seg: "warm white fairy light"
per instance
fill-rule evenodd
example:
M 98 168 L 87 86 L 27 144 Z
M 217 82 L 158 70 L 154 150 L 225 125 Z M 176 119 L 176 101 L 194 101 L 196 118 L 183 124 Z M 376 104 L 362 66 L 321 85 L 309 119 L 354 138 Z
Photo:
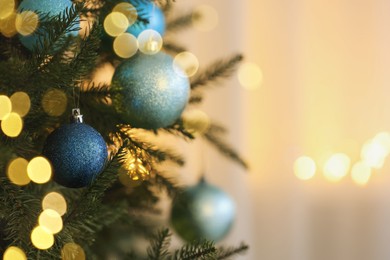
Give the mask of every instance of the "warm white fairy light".
M 64 91 L 56 89 L 50 89 L 43 95 L 42 102 L 42 107 L 45 112 L 46 113 L 51 116 L 59 116 L 63 114 L 66 110 L 68 102 L 67 96 L 66 95 Z
M 108 35 L 115 37 L 125 32 L 129 25 L 129 23 L 128 19 L 123 13 L 119 12 L 113 12 L 109 14 L 108 14 L 105 19 L 103 25 L 105 30 Z
M 242 87 L 249 90 L 254 90 L 260 87 L 262 83 L 263 79 L 263 74 L 260 68 L 257 64 L 249 62 L 246 62 L 241 65 L 238 70 L 238 79 Z
M 9 164 L 7 168 L 7 175 L 11 182 L 17 185 L 22 186 L 27 185 L 31 181 L 29 177 L 28 178 L 27 169 L 28 161 L 25 159 L 20 157 L 12 160 Z
M 12 37 L 17 34 L 15 23 L 17 14 L 14 12 L 11 14 L 4 19 L 0 19 L 0 32 L 6 37 Z
M 19 114 L 12 112 L 10 114 L 1 121 L 1 129 L 5 135 L 6 135 L 10 137 L 18 137 L 21 132 L 23 128 L 23 121 Z
M 307 156 L 301 156 L 295 161 L 294 166 L 294 172 L 297 178 L 301 179 L 302 180 L 308 180 L 314 177 L 314 176 L 316 172 L 316 165 L 313 159 Z
M 129 33 L 124 33 L 115 38 L 115 39 L 113 43 L 113 49 L 117 56 L 121 57 L 122 58 L 129 58 L 136 54 L 138 50 L 138 42 L 137 38 L 133 35 Z
M 163 44 L 163 40 L 160 34 L 156 31 L 151 29 L 148 29 L 141 32 L 138 37 L 139 49 L 142 53 L 149 55 L 152 55 L 158 53 L 161 49 Z
M 53 246 L 54 242 L 54 238 L 53 234 L 49 232 L 46 228 L 39 226 L 38 226 L 33 229 L 33 230 L 30 237 L 31 239 L 32 244 L 37 248 L 43 250 L 44 250 L 48 249 Z
M 137 20 L 138 14 L 136 8 L 131 4 L 127 2 L 121 2 L 114 7 L 112 11 L 115 12 L 119 12 L 125 15 L 128 20 L 128 26 L 130 26 L 134 24 Z
M 15 92 L 10 98 L 12 105 L 12 111 L 18 114 L 22 117 L 23 117 L 28 114 L 29 110 L 30 110 L 31 104 L 30 98 L 28 94 L 24 92 Z
M 38 156 L 38 157 L 33 158 L 29 163 L 27 167 L 27 169 L 28 175 L 31 180 L 36 183 L 41 184 L 48 182 L 50 180 L 52 172 L 51 164 L 50 163 L 46 158 Z
M 368 166 L 363 162 L 358 162 L 354 164 L 351 171 L 351 177 L 354 182 L 359 185 L 363 186 L 367 184 L 371 176 L 372 172 L 371 168 Z
M 40 215 L 38 219 L 38 222 L 40 226 L 46 228 L 50 233 L 55 234 L 61 231 L 63 227 L 63 223 L 60 214 L 56 211 L 52 209 L 45 209 Z
M 64 245 L 61 251 L 61 254 L 62 260 L 85 260 L 86 258 L 85 252 L 81 246 L 75 243 L 68 243 Z
M 39 17 L 38 16 L 35 12 L 27 10 L 17 14 L 15 22 L 15 27 L 18 33 L 24 36 L 30 35 L 35 32 L 38 26 L 39 21 Z
M 0 95 L 0 120 L 2 120 L 9 116 L 9 115 L 12 111 L 12 103 L 8 96 L 2 95 Z
M 339 181 L 344 177 L 346 176 L 350 167 L 350 159 L 346 154 L 340 153 L 336 153 L 338 154 L 333 154 L 326 162 L 323 168 L 323 172 L 325 177 L 330 181 L 335 182 Z
M 26 254 L 25 254 L 23 250 L 19 248 L 14 246 L 9 246 L 5 251 L 3 255 L 3 260 L 27 260 Z
M 15 1 L 13 0 L 0 0 L 0 19 L 4 19 L 8 17 L 14 12 L 15 6 Z
M 174 65 L 173 67 L 176 73 L 181 76 L 186 77 L 190 77 L 195 75 L 199 68 L 199 62 L 196 56 L 190 52 L 185 51 L 180 53 L 175 56 L 174 61 Z M 176 69 L 179 68 L 181 69 Z
M 50 192 L 43 198 L 42 202 L 42 206 L 43 210 L 50 209 L 54 210 L 61 216 L 62 216 L 66 213 L 67 209 L 67 204 L 65 199 L 60 193 L 54 192 Z

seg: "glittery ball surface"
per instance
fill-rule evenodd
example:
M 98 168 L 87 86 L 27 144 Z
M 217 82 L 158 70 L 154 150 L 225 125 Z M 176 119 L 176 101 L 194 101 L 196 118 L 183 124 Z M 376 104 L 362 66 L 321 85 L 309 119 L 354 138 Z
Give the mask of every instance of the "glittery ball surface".
M 106 144 L 102 136 L 95 129 L 88 125 L 83 123 L 70 123 L 62 126 L 51 133 L 48 137 L 44 146 L 43 155 L 48 158 L 52 165 L 53 169 L 53 179 L 58 183 L 66 187 L 73 188 L 78 188 L 88 186 L 104 168 L 107 157 L 107 149 Z
M 73 4 L 71 0 L 23 0 L 18 8 L 18 12 L 30 10 L 29 11 L 39 12 L 39 19 L 41 20 L 45 15 L 49 15 L 50 17 L 58 15 L 63 13 L 67 8 L 71 8 Z M 41 35 L 34 33 L 28 36 L 24 36 L 20 35 L 20 40 L 23 45 L 24 46 L 31 51 L 36 47 L 41 48 L 38 44 L 39 40 L 43 41 L 45 37 L 43 36 L 45 32 L 40 32 Z M 75 36 L 79 33 L 77 31 L 73 31 L 66 34 L 69 35 Z M 76 29 L 79 25 L 78 22 L 72 27 Z
M 225 237 L 229 232 L 234 221 L 235 213 L 235 207 L 233 202 L 227 194 L 218 188 L 203 181 L 198 184 L 198 185 L 188 188 L 174 200 L 171 213 L 171 223 L 175 231 L 185 240 L 190 242 L 191 241 L 202 239 L 208 239 L 214 241 L 218 241 Z
M 154 55 L 147 55 L 139 53 L 130 59 L 126 60 L 118 66 L 113 77 L 112 84 L 113 96 L 112 94 L 113 106 L 126 122 L 135 127 L 150 129 L 155 129 L 172 125 L 180 116 L 188 101 L 190 90 L 190 86 L 188 78 L 181 76 L 176 72 L 179 68 L 174 68 L 172 57 L 164 53 L 160 52 Z
M 136 38 L 143 31 L 147 29 L 152 29 L 160 33 L 161 36 L 163 36 L 165 32 L 165 17 L 161 9 L 150 1 L 129 0 L 131 1 L 127 1 L 132 4 L 135 8 L 140 18 L 148 21 L 148 23 L 137 21 L 131 26 L 130 25 L 126 32 L 133 34 Z

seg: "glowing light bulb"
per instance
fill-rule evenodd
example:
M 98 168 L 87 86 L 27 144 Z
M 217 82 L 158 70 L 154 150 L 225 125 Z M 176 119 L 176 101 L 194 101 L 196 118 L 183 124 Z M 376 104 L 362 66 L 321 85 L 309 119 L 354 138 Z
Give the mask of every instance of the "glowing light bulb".
M 27 169 L 28 175 L 31 180 L 36 183 L 41 184 L 48 182 L 50 179 L 52 172 L 51 164 L 50 163 L 46 158 L 42 157 L 34 157 L 28 164 Z
M 244 63 L 239 67 L 238 72 L 238 79 L 241 85 L 246 89 L 250 90 L 254 90 L 261 86 L 263 79 L 263 74 L 260 68 L 257 64 L 248 62 Z
M 217 10 L 211 6 L 207 5 L 200 5 L 194 9 L 194 12 L 192 18 L 192 23 L 194 27 L 200 31 L 210 31 L 214 29 L 218 24 L 219 19 Z
M 85 260 L 86 258 L 85 253 L 81 246 L 77 245 L 79 244 L 72 243 L 69 243 L 65 244 L 61 251 L 61 254 L 62 260 Z
M 21 186 L 26 185 L 31 182 L 29 176 L 28 178 L 27 169 L 28 161 L 23 158 L 16 158 L 9 163 L 7 170 L 7 175 L 11 182 L 17 185 Z
M 17 247 L 13 246 L 7 248 L 3 255 L 3 260 L 27 260 L 27 258 L 23 250 Z
M 31 104 L 30 98 L 27 93 L 23 92 L 15 92 L 10 98 L 12 105 L 12 111 L 18 114 L 22 117 L 23 117 L 28 114 L 29 110 L 30 110 Z
M 50 233 L 55 234 L 61 231 L 63 227 L 63 224 L 62 219 L 59 213 L 54 210 L 50 209 L 45 209 L 40 215 L 38 221 L 40 226 L 46 228 Z
M 59 116 L 63 114 L 66 110 L 68 101 L 66 94 L 61 90 L 56 89 L 52 89 L 47 91 L 44 95 L 42 99 L 42 105 L 43 109 L 48 115 L 53 116 Z
M 141 32 L 138 37 L 139 49 L 142 53 L 149 55 L 152 55 L 158 53 L 161 49 L 163 44 L 163 40 L 160 34 L 156 31 L 151 29 L 148 29 Z
M 136 37 L 131 34 L 127 33 L 124 33 L 115 38 L 113 45 L 114 53 L 115 51 L 116 55 L 122 58 L 129 58 L 138 52 L 138 42 Z
M 31 240 L 33 245 L 37 248 L 43 250 L 48 249 L 53 246 L 54 242 L 54 237 L 46 228 L 39 226 L 38 226 L 34 228 L 31 234 Z
M 314 176 L 316 172 L 316 165 L 313 159 L 307 156 L 302 156 L 297 159 L 296 160 L 294 164 L 294 172 L 297 178 L 301 179 L 302 180 L 308 180 L 314 177 Z
M 362 160 L 367 166 L 378 169 L 382 167 L 384 163 L 385 158 L 387 155 L 387 148 L 380 143 L 370 140 L 364 144 L 361 151 L 361 158 Z
M 177 54 L 174 59 L 174 64 L 173 68 L 177 74 L 183 77 L 190 77 L 195 75 L 199 68 L 199 62 L 196 56 L 193 54 L 189 52 L 182 52 L 178 54 Z M 176 69 L 179 68 L 181 69 Z
M 21 13 L 17 14 L 15 22 L 15 27 L 18 33 L 19 33 L 24 36 L 30 35 L 31 34 L 36 31 L 37 27 L 38 27 L 39 19 L 38 15 L 35 12 L 31 11 L 24 11 Z
M 183 125 L 186 130 L 192 134 L 196 135 L 205 133 L 209 128 L 211 123 L 211 121 L 208 115 L 202 111 L 201 110 L 193 109 L 194 110 L 186 111 L 183 115 Z
M 354 164 L 351 171 L 351 176 L 353 181 L 357 184 L 363 186 L 367 184 L 371 176 L 372 172 L 370 167 L 368 166 L 363 162 L 358 162 Z
M 1 128 L 4 134 L 10 137 L 17 137 L 21 132 L 23 128 L 23 121 L 19 114 L 12 112 L 8 115 L 8 116 L 1 121 Z
M 329 181 L 336 182 L 341 180 L 348 172 L 350 165 L 350 159 L 347 155 L 340 153 L 331 156 L 326 162 L 323 168 L 323 171 L 325 176 Z
M 67 204 L 65 199 L 60 193 L 54 192 L 50 192 L 43 198 L 42 205 L 43 210 L 50 209 L 54 210 L 55 211 L 61 216 L 62 216 L 66 213 L 67 209 Z
M 12 111 L 12 103 L 10 99 L 6 96 L 4 95 L 0 95 L 0 120 L 2 120 L 9 116 L 9 115 Z
M 126 2 L 121 2 L 114 7 L 112 11 L 115 12 L 119 12 L 123 14 L 127 17 L 128 21 L 128 26 L 130 26 L 134 24 L 136 22 L 138 15 L 136 8 L 131 4 Z
M 108 34 L 113 37 L 119 36 L 121 34 L 125 32 L 129 25 L 129 23 L 128 19 L 123 13 L 119 12 L 113 12 L 109 14 L 108 14 L 105 19 L 103 25 L 106 32 Z
M 4 19 L 11 15 L 14 11 L 15 7 L 15 1 L 13 0 L 0 0 L 0 7 L 1 5 L 0 12 L 0 19 Z

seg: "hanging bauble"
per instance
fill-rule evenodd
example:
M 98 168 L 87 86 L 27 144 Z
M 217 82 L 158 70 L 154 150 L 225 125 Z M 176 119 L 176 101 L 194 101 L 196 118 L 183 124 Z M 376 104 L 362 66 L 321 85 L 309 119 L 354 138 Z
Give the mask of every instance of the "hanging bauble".
M 138 20 L 127 29 L 127 31 L 137 37 L 143 31 L 147 29 L 152 29 L 160 33 L 161 36 L 163 36 L 165 32 L 165 18 L 164 14 L 161 9 L 157 6 L 151 1 L 130 0 L 129 2 L 135 7 L 138 15 Z M 143 21 L 148 21 L 147 23 Z
M 134 127 L 150 129 L 155 129 L 172 125 L 180 116 L 188 101 L 190 90 L 188 78 L 181 76 L 174 71 L 181 68 L 174 68 L 172 57 L 164 53 L 160 52 L 154 55 L 147 55 L 140 53 L 123 62 L 117 67 L 112 80 L 112 95 L 113 105 L 115 109 L 127 123 Z
M 26 11 L 30 11 L 37 12 L 39 16 L 40 24 L 44 18 L 49 18 L 63 13 L 67 9 L 72 8 L 73 4 L 71 0 L 23 0 L 18 8 L 18 12 Z M 40 31 L 39 24 L 36 32 L 26 36 L 20 35 L 20 41 L 25 47 L 31 51 L 35 48 L 41 49 L 42 47 L 39 42 L 43 42 L 45 39 L 45 32 Z M 69 35 L 76 36 L 79 31 L 73 30 L 66 34 Z M 73 25 L 72 28 L 77 29 L 79 26 L 79 21 Z
M 203 180 L 197 185 L 186 189 L 174 199 L 171 214 L 171 223 L 175 231 L 185 240 L 189 242 L 201 239 L 206 239 L 214 241 L 218 241 L 225 237 L 230 230 L 234 220 L 235 214 L 235 207 L 233 202 L 227 194 L 215 186 L 208 184 Z
M 48 137 L 44 146 L 43 155 L 52 163 L 53 171 L 53 179 L 58 183 L 66 187 L 73 188 L 78 188 L 88 186 L 104 168 L 107 157 L 107 148 L 104 140 L 100 133 L 90 126 L 82 122 L 82 115 L 80 115 L 79 109 L 73 109 L 72 123 L 63 125 L 51 133 Z

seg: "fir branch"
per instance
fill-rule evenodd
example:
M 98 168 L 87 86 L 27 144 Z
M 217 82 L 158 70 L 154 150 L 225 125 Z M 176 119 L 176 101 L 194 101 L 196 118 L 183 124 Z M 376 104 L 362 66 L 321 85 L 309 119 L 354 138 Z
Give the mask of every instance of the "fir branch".
M 216 259 L 216 249 L 213 242 L 203 240 L 203 241 L 196 242 L 189 244 L 184 245 L 183 247 L 175 251 L 170 259 L 173 260 L 182 260 L 203 259 Z
M 173 32 L 177 31 L 181 29 L 184 29 L 192 25 L 192 22 L 201 18 L 201 14 L 196 12 L 191 12 L 193 11 L 186 13 L 172 20 L 167 23 L 166 30 L 169 32 Z
M 161 189 L 165 189 L 168 195 L 168 196 L 172 198 L 176 196 L 176 194 L 180 193 L 181 189 L 177 186 L 177 184 L 172 181 L 174 180 L 170 178 L 166 178 L 162 173 L 155 171 L 155 176 L 153 179 L 153 183 L 159 187 Z
M 219 60 L 208 66 L 204 71 L 199 73 L 197 77 L 193 80 L 191 82 L 191 87 L 193 90 L 211 83 L 216 81 L 224 77 L 229 77 L 235 70 L 235 69 L 239 62 L 243 61 L 243 56 L 240 54 L 236 55 L 235 55 L 226 61 L 222 60 Z
M 244 243 L 241 243 L 240 246 L 236 247 L 229 247 L 227 248 L 221 247 L 217 249 L 217 254 L 216 259 L 220 260 L 227 259 L 234 255 L 241 254 L 245 253 L 249 248 L 249 246 Z
M 159 231 L 155 237 L 152 241 L 150 246 L 147 250 L 148 258 L 148 260 L 157 260 L 164 259 L 170 256 L 168 249 L 170 245 L 171 235 L 172 235 L 169 231 L 168 229 L 164 229 L 160 231 Z
M 186 51 L 186 48 L 177 44 L 178 43 L 169 42 L 165 41 L 163 46 L 165 50 L 170 52 L 177 53 L 183 52 Z
M 204 134 L 204 137 L 213 145 L 224 155 L 236 162 L 246 169 L 249 168 L 247 164 L 241 157 L 230 145 L 226 144 L 224 140 L 219 136 L 217 132 L 213 131 L 213 126 L 210 127 L 208 131 Z

